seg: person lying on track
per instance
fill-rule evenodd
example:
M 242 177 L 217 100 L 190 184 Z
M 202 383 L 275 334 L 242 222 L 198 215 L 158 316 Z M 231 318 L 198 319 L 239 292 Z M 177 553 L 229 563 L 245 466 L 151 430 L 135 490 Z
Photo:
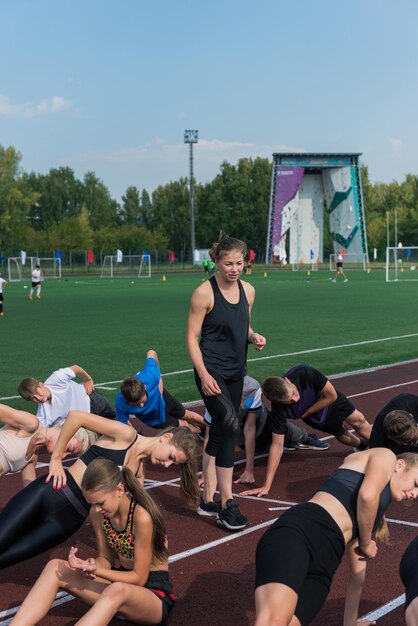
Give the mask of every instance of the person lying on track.
M 91 506 L 89 517 L 96 536 L 97 556 L 93 558 L 81 559 L 75 546 L 70 549 L 68 560 L 52 559 L 46 566 L 11 623 L 15 626 L 35 626 L 46 616 L 60 590 L 67 592 L 91 606 L 87 613 L 75 623 L 85 626 L 107 625 L 116 616 L 137 624 L 167 624 L 168 615 L 174 604 L 173 588 L 169 580 L 167 538 L 163 517 L 158 507 L 128 468 L 120 468 L 110 460 L 99 458 L 91 462 L 84 475 L 81 483 L 84 498 Z
M 181 473 L 180 484 L 181 495 L 189 506 L 197 507 L 198 491 L 196 473 L 196 437 L 186 428 L 177 428 L 161 432 L 157 437 L 145 437 L 138 434 L 132 426 L 81 411 L 70 412 L 63 425 L 51 458 L 49 475 L 40 476 L 13 497 L 0 514 L 0 569 L 23 561 L 53 548 L 72 536 L 82 525 L 88 515 L 90 507 L 81 491 L 81 481 L 88 465 L 94 458 L 101 457 L 110 459 L 120 465 L 125 465 L 137 475 L 141 476 L 143 462 L 148 459 L 154 465 L 159 465 L 167 468 L 174 464 L 179 464 Z M 61 460 L 68 443 L 81 426 L 103 435 L 68 469 L 64 471 Z
M 36 479 L 36 465 L 37 459 L 36 448 L 32 445 L 35 439 L 38 447 L 45 446 L 50 455 L 55 447 L 62 423 L 58 421 L 55 426 L 50 428 L 42 426 L 37 417 L 30 413 L 12 408 L 0 403 L 0 422 L 4 423 L 0 431 L 0 478 L 10 473 L 21 472 L 23 487 Z M 79 429 L 69 441 L 62 456 L 83 454 L 96 439 L 96 435 L 85 429 Z
M 390 503 L 416 499 L 418 495 L 418 455 L 411 453 L 402 454 L 397 457 L 389 449 L 377 448 L 348 455 L 342 464 L 322 485 L 308 502 L 291 507 L 267 530 L 258 543 L 256 554 L 256 626 L 306 626 L 310 624 L 325 602 L 335 573 L 347 547 L 352 575 L 348 586 L 344 616 L 344 626 L 356 626 L 358 618 L 358 609 L 367 561 L 376 557 L 377 545 L 374 536 L 379 527 L 380 535 L 385 535 L 384 514 Z

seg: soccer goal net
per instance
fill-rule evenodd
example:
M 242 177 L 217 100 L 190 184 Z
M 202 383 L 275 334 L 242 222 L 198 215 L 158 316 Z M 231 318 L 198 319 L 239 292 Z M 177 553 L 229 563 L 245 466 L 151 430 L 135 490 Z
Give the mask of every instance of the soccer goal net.
M 401 281 L 418 281 L 418 247 L 410 247 L 405 246 L 401 247 L 386 247 L 386 282 Z
M 361 252 L 356 253 L 345 253 L 343 260 L 343 267 L 350 269 L 359 269 L 366 270 L 366 254 Z M 338 254 L 332 253 L 329 258 L 329 267 L 330 271 L 335 271 L 336 267 L 336 261 Z
M 128 276 L 140 278 L 147 278 L 151 277 L 151 256 L 147 254 L 145 255 L 123 255 L 122 260 L 118 262 L 116 255 L 106 255 L 104 258 L 101 270 L 101 278 L 110 278 Z
M 36 257 L 25 257 L 25 263 L 22 263 L 22 257 L 21 256 L 17 257 L 8 257 L 8 280 L 11 282 L 15 281 L 30 280 L 31 276 L 32 270 L 37 260 Z

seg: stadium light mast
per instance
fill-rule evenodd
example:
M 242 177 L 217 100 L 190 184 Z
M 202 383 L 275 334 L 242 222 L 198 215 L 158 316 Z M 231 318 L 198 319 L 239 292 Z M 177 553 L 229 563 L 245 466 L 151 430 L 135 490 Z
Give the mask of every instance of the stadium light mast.
M 190 180 L 190 192 L 189 196 L 190 200 L 191 231 L 191 244 L 192 266 L 194 262 L 195 238 L 195 221 L 194 198 L 194 189 L 193 166 L 193 144 L 198 143 L 198 130 L 184 130 L 184 143 L 189 144 Z

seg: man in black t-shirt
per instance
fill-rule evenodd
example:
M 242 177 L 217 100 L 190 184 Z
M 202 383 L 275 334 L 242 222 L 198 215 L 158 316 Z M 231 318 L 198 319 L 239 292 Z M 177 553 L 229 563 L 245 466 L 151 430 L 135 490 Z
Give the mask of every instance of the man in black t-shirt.
M 389 401 L 381 410 L 376 417 L 373 426 L 369 444 L 371 448 L 374 447 L 386 447 L 393 451 L 396 455 L 405 452 L 411 452 L 418 453 L 418 396 L 413 394 L 404 393 L 396 396 Z
M 342 443 L 357 448 L 363 449 L 367 446 L 371 431 L 371 427 L 362 414 L 341 392 L 337 391 L 329 380 L 319 371 L 307 365 L 302 365 L 291 368 L 283 377 L 268 377 L 263 383 L 262 388 L 264 396 L 271 404 L 272 442 L 270 448 L 264 485 L 260 488 L 246 491 L 241 495 L 267 495 L 270 489 L 282 455 L 285 435 L 287 426 L 287 420 L 302 419 L 313 428 L 332 435 Z M 345 422 L 354 430 L 355 434 L 349 431 L 345 426 Z

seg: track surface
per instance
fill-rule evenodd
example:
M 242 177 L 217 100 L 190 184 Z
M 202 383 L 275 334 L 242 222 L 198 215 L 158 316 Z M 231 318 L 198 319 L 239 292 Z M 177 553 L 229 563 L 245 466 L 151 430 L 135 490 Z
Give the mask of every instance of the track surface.
M 213 518 L 200 517 L 184 509 L 179 501 L 178 476 L 176 471 L 152 469 L 147 473 L 147 483 L 153 495 L 165 508 L 169 535 L 171 560 L 170 573 L 175 586 L 177 602 L 170 619 L 171 626 L 226 626 L 253 625 L 255 616 L 253 595 L 254 575 L 254 553 L 257 541 L 268 526 L 281 514 L 280 510 L 271 510 L 307 500 L 322 482 L 341 462 L 349 450 L 330 437 L 331 448 L 325 451 L 298 450 L 294 452 L 285 452 L 272 490 L 267 498 L 240 498 L 239 493 L 245 490 L 245 486 L 235 485 L 235 494 L 243 511 L 252 520 L 252 526 L 243 532 L 231 534 L 216 525 Z M 380 626 L 397 626 L 404 623 L 402 597 L 403 591 L 398 572 L 400 558 L 405 548 L 416 535 L 418 526 L 417 503 L 409 507 L 401 504 L 392 505 L 388 511 L 391 545 L 380 546 L 377 558 L 369 564 L 360 610 L 361 617 L 371 613 Z M 418 360 L 386 368 L 339 376 L 333 379 L 334 385 L 352 399 L 355 405 L 371 421 L 389 399 L 402 392 L 418 393 Z M 0 626 L 7 625 L 50 556 L 65 558 L 71 545 L 76 544 L 84 557 L 93 556 L 94 535 L 87 522 L 74 538 L 51 552 L 0 572 Z M 327 601 L 313 626 L 341 626 L 344 602 L 347 568 L 344 561 L 336 575 Z M 43 626 L 73 625 L 86 609 L 83 604 L 65 594 L 42 622 Z M 0 507 L 20 488 L 20 476 L 8 475 L 1 482 Z M 265 471 L 266 457 L 257 459 L 255 468 L 257 484 L 261 484 Z M 241 451 L 237 455 L 236 477 L 241 472 L 243 455 Z M 127 622 L 115 619 L 112 625 L 121 626 Z M 394 605 L 384 606 L 394 601 Z

